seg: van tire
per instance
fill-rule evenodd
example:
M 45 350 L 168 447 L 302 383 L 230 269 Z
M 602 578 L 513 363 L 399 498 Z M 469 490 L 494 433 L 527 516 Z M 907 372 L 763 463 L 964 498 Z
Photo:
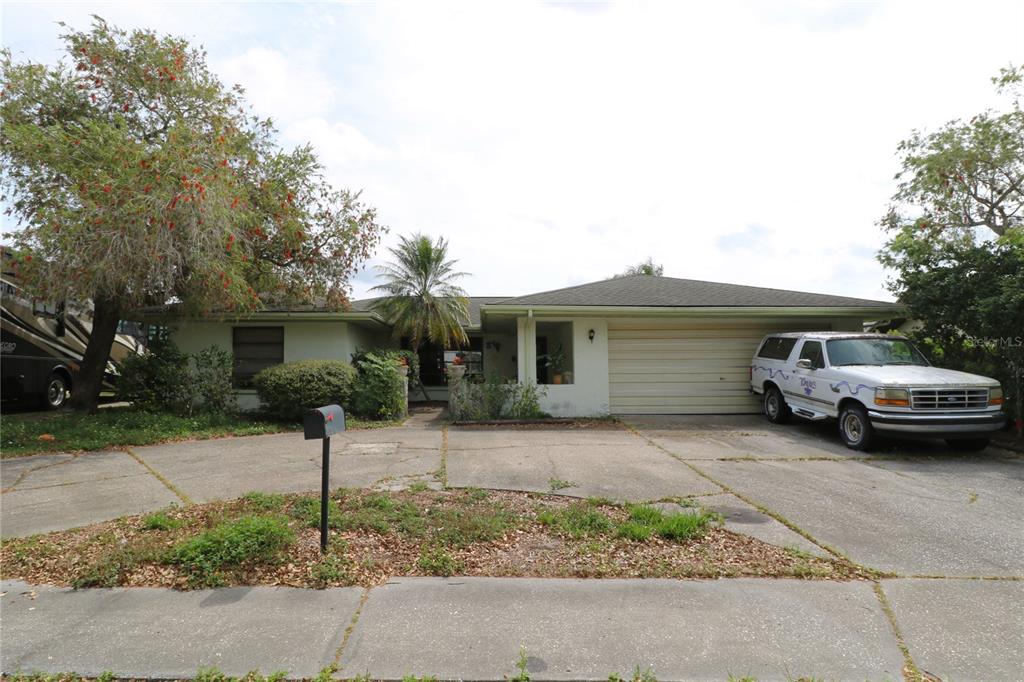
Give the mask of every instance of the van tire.
M 788 422 L 792 415 L 791 409 L 786 402 L 780 390 L 774 386 L 770 386 L 765 389 L 762 406 L 765 417 L 771 422 L 777 424 L 783 424 Z
M 860 451 L 865 451 L 870 447 L 874 438 L 874 430 L 866 411 L 861 405 L 854 403 L 848 403 L 839 411 L 838 424 L 840 437 L 848 448 Z

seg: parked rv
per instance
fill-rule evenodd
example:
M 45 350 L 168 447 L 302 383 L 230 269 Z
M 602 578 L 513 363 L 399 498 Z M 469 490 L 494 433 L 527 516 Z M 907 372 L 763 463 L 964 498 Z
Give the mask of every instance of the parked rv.
M 4 405 L 15 403 L 57 409 L 64 406 L 74 388 L 75 380 L 91 331 L 91 306 L 59 302 L 39 302 L 28 298 L 20 288 L 11 267 L 11 255 L 3 250 L 3 272 L 0 276 L 0 301 L 2 305 L 2 319 L 0 325 L 0 396 Z M 117 333 L 105 371 L 104 392 L 114 392 L 119 363 L 128 356 L 142 351 L 141 334 Z

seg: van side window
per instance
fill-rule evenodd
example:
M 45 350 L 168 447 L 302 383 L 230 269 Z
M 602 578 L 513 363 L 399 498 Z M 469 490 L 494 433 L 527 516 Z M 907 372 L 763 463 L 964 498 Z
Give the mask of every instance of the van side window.
M 778 360 L 786 360 L 789 356 L 796 343 L 797 339 L 785 337 L 770 337 L 765 340 L 757 354 L 759 357 Z
M 820 342 L 808 340 L 804 342 L 798 359 L 807 359 L 811 361 L 813 368 L 823 368 L 824 364 L 822 346 Z

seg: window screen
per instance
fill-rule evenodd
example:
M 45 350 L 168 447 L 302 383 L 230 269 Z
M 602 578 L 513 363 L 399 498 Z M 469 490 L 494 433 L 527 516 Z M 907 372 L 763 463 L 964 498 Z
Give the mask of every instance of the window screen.
M 779 360 L 786 360 L 789 356 L 796 343 L 797 339 L 784 337 L 770 337 L 766 339 L 758 353 L 758 357 Z
M 283 346 L 284 334 L 283 327 L 234 327 L 233 333 L 234 381 L 237 387 L 251 387 L 253 375 L 263 369 L 283 362 Z

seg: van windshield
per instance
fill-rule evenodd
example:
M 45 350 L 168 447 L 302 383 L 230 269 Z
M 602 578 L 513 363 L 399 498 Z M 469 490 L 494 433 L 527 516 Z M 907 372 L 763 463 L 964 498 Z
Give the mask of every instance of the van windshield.
M 852 338 L 848 339 L 835 339 L 827 341 L 827 351 L 831 366 L 856 365 L 911 365 L 928 366 L 927 360 L 910 342 L 904 339 L 864 338 Z

